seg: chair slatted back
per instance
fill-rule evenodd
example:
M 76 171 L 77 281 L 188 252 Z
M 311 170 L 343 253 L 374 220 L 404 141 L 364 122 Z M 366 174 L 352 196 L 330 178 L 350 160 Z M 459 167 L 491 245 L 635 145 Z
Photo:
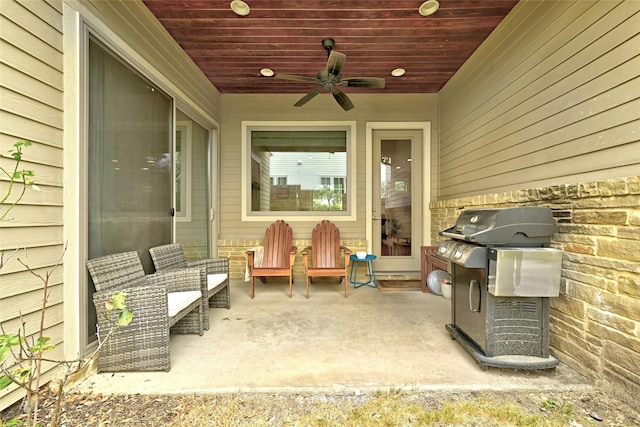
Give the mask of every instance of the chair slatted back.
M 292 245 L 292 231 L 289 225 L 284 220 L 277 220 L 266 229 L 263 245 L 264 249 L 262 268 L 290 268 L 290 252 Z
M 340 267 L 340 260 L 341 250 L 339 229 L 328 220 L 324 220 L 317 224 L 312 233 L 312 268 L 335 268 Z

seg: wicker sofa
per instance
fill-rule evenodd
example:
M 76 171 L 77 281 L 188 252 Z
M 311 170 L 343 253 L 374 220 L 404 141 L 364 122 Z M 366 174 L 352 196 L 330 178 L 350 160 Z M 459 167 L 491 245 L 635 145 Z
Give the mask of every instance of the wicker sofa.
M 122 291 L 126 293 L 126 305 L 133 313 L 133 321 L 128 325 L 118 330 L 104 342 L 98 356 L 98 372 L 140 371 L 170 371 L 169 342 L 170 333 L 203 334 L 203 319 L 201 299 L 200 270 L 196 268 L 174 270 L 155 274 L 145 275 L 139 256 L 135 251 L 108 255 L 87 261 L 87 267 L 96 288 L 93 298 L 98 314 L 98 328 L 104 335 L 114 327 L 101 313 L 102 308 L 115 292 Z
M 187 261 L 181 243 L 173 243 L 151 248 L 149 252 L 154 263 L 157 272 L 166 271 L 175 269 L 190 268 L 200 268 L 201 274 L 202 304 L 204 329 L 209 330 L 209 320 L 208 307 L 221 308 L 230 308 L 229 271 L 229 262 L 228 258 L 210 258 L 191 261 Z

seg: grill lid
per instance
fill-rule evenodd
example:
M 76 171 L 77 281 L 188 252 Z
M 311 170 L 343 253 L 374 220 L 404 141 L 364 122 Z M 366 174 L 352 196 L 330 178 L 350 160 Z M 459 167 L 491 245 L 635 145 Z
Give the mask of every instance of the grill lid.
M 454 226 L 440 232 L 440 235 L 457 240 L 462 240 L 483 245 L 518 246 L 532 246 L 549 244 L 554 231 L 553 215 L 551 209 L 544 207 L 519 207 L 515 208 L 489 209 L 472 209 L 462 212 L 457 219 Z

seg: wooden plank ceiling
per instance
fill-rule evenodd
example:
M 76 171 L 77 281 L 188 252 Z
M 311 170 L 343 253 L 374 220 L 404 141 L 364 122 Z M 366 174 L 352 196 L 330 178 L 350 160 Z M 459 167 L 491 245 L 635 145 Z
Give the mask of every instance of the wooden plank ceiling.
M 150 10 L 217 88 L 223 93 L 303 93 L 318 87 L 311 83 L 282 80 L 259 75 L 262 68 L 272 69 L 275 73 L 291 74 L 313 77 L 326 66 L 327 53 L 322 46 L 323 38 L 335 39 L 335 50 L 347 55 L 341 77 L 377 77 L 386 79 L 385 89 L 343 88 L 347 93 L 437 93 L 510 11 L 519 0 L 439 0 L 440 6 L 435 14 L 427 17 L 419 15 L 418 10 L 423 1 L 331 0 L 244 0 L 250 8 L 249 16 L 238 16 L 230 9 L 230 0 L 142 0 Z M 397 68 L 405 68 L 406 75 L 393 78 L 390 73 Z

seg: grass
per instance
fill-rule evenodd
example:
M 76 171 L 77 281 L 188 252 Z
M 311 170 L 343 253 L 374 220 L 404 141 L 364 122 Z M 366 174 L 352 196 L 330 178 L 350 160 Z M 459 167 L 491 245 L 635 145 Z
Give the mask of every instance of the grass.
M 478 396 L 438 401 L 403 392 L 392 391 L 359 398 L 332 400 L 313 400 L 309 396 L 292 401 L 273 396 L 271 401 L 262 404 L 236 397 L 222 398 L 214 404 L 190 405 L 192 410 L 181 413 L 176 422 L 186 426 L 268 426 L 272 425 L 287 426 L 331 427 L 336 426 L 489 426 L 557 427 L 570 425 L 574 410 L 570 404 L 559 404 L 551 400 L 532 401 L 522 406 L 506 401 Z

